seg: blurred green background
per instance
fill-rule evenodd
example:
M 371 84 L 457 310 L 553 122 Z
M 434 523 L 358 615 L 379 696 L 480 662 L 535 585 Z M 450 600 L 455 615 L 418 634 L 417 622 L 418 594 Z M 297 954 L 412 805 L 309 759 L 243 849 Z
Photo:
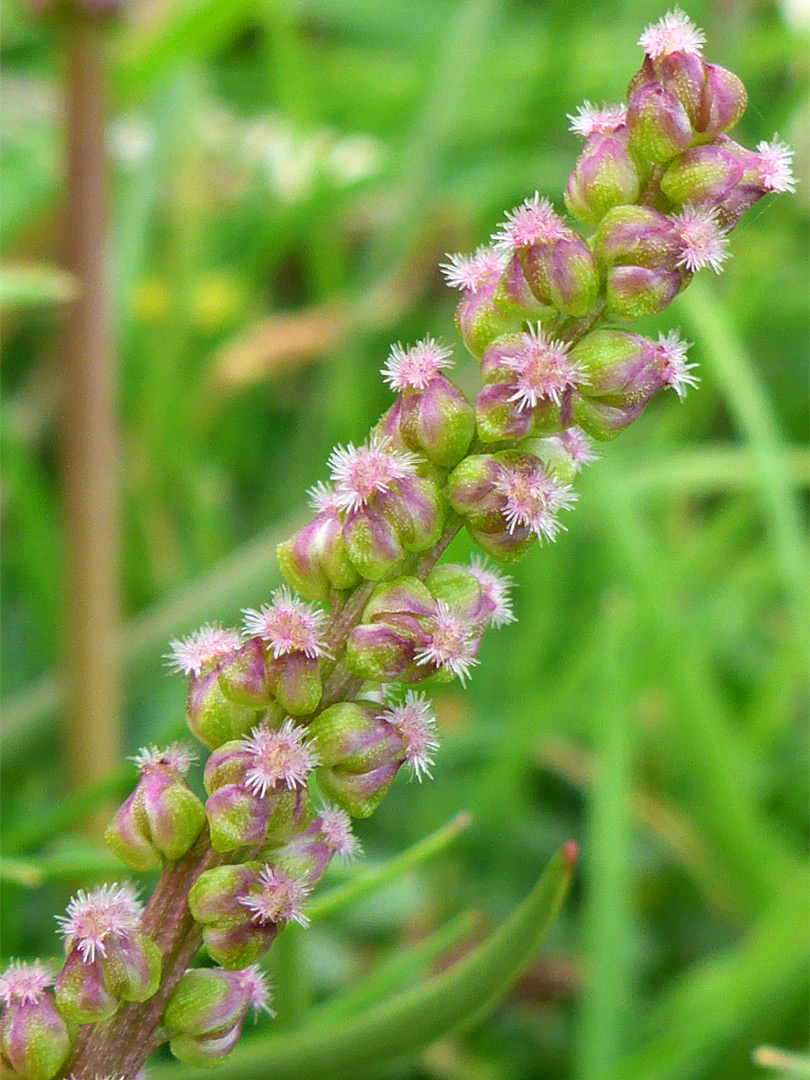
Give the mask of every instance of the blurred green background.
M 518 623 L 486 638 L 471 687 L 436 693 L 442 741 L 432 784 L 398 783 L 374 818 L 357 826 L 371 865 L 392 856 L 465 809 L 475 820 L 448 852 L 359 905 L 290 938 L 276 974 L 279 1028 L 301 1022 L 309 1001 L 332 997 L 376 972 L 397 982 L 395 957 L 467 909 L 476 914 L 446 938 L 474 939 L 512 910 L 561 841 L 577 838 L 584 861 L 550 943 L 495 1012 L 469 1034 L 447 1038 L 389 1076 L 443 1080 L 741 1080 L 767 1074 L 751 1057 L 760 1043 L 807 1050 L 807 580 L 807 5 L 728 1 L 687 5 L 708 36 L 707 57 L 741 76 L 752 104 L 734 136 L 750 146 L 776 132 L 797 147 L 798 194 L 760 202 L 731 237 L 734 256 L 720 280 L 707 272 L 649 330 L 680 326 L 700 367 L 700 390 L 659 401 L 581 477 L 579 503 L 558 543 L 533 553 L 515 570 Z M 377 374 L 391 344 L 432 334 L 454 342 L 454 297 L 436 269 L 444 254 L 482 243 L 508 209 L 536 190 L 558 203 L 579 146 L 565 119 L 583 99 L 618 100 L 640 61 L 637 35 L 665 9 L 647 0 L 602 9 L 580 0 L 542 4 L 515 0 L 136 0 L 104 36 L 112 80 L 110 282 L 117 333 L 126 752 L 181 732 L 184 684 L 161 666 L 168 637 L 265 601 L 278 579 L 272 551 L 304 511 L 303 489 L 326 476 L 325 459 L 335 441 L 360 440 L 391 399 Z M 111 859 L 78 831 L 88 802 L 72 800 L 59 740 L 60 532 L 56 482 L 56 355 L 65 288 L 57 244 L 62 167 L 60 31 L 11 0 L 4 6 L 0 236 L 3 247 L 3 817 L 2 946 L 4 955 L 57 954 L 52 918 L 72 892 L 110 874 Z M 133 774 L 112 761 L 107 792 L 123 795 Z M 458 381 L 474 394 L 475 366 L 459 346 Z M 275 1025 L 264 1019 L 248 1037 L 265 1038 Z

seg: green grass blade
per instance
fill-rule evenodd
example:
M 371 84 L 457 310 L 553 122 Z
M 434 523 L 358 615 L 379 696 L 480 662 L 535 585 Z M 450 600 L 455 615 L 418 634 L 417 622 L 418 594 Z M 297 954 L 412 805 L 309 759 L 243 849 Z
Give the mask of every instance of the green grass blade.
M 237 1049 L 228 1061 L 228 1080 L 352 1080 L 370 1069 L 379 1069 L 404 1055 L 411 1056 L 447 1033 L 472 1023 L 500 998 L 544 940 L 566 894 L 574 863 L 573 851 L 567 845 L 554 856 L 532 892 L 499 929 L 455 967 L 367 1011 L 350 1023 L 342 1018 L 321 1029 L 290 1034 L 272 1040 L 258 1039 Z M 202 1080 L 210 1075 L 206 1069 L 161 1067 L 151 1070 L 152 1080 Z
M 612 593 L 607 599 L 601 623 L 603 638 L 601 684 L 594 717 L 597 756 L 590 799 L 585 868 L 584 950 L 586 969 L 577 1042 L 577 1076 L 586 1080 L 618 1059 L 626 1045 L 632 1010 L 631 950 L 634 937 L 632 924 L 630 856 L 633 740 L 635 722 L 628 684 L 627 640 L 631 612 L 627 596 Z
M 693 1075 L 696 1067 L 706 1068 L 711 1057 L 775 1006 L 784 1011 L 792 1001 L 798 1006 L 807 981 L 806 931 L 808 916 L 808 891 L 805 873 L 785 884 L 774 883 L 775 901 L 744 941 L 720 957 L 712 957 L 692 967 L 666 994 L 655 1012 L 652 1024 L 653 1034 L 640 1049 L 609 1070 L 597 1073 L 593 1080 L 676 1080 Z
M 755 461 L 760 490 L 775 557 L 785 592 L 801 617 L 807 611 L 805 536 L 790 479 L 782 465 L 783 445 L 776 418 L 753 361 L 730 321 L 727 306 L 719 302 L 705 282 L 697 279 L 682 299 L 683 309 L 699 342 L 710 356 L 711 372 L 738 427 L 748 442 Z
M 349 881 L 330 890 L 314 900 L 307 908 L 307 913 L 312 921 L 325 918 L 378 891 L 385 886 L 401 878 L 404 874 L 446 850 L 472 822 L 472 817 L 463 811 L 442 827 L 389 861 L 358 874 Z

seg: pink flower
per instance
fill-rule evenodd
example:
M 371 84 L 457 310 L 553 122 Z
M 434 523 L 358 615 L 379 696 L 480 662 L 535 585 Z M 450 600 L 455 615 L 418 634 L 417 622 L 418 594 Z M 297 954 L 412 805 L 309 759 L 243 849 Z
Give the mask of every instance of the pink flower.
M 67 907 L 65 916 L 56 916 L 65 940 L 66 952 L 78 947 L 85 963 L 95 961 L 97 952 L 102 957 L 106 956 L 106 943 L 108 939 L 124 937 L 139 930 L 142 909 L 131 886 L 114 883 L 100 887 L 88 892 L 80 889 Z
M 420 781 L 425 776 L 432 779 L 431 768 L 434 763 L 432 755 L 439 747 L 439 743 L 435 736 L 436 724 L 430 703 L 424 694 L 408 690 L 403 702 L 392 706 L 382 714 L 382 719 L 386 720 L 403 738 L 406 760 L 416 779 Z
M 399 344 L 392 346 L 389 358 L 381 371 L 387 384 L 397 393 L 410 389 L 424 390 L 431 381 L 435 379 L 441 370 L 452 366 L 452 350 L 439 345 L 433 338 L 427 337 L 406 350 Z
M 441 598 L 437 602 L 437 610 L 428 633 L 428 643 L 415 654 L 415 660 L 418 665 L 432 664 L 439 668 L 445 669 L 458 677 L 462 684 L 469 678 L 471 668 L 478 663 L 476 653 L 480 639 L 476 626 L 471 626 L 466 618 Z
M 232 972 L 231 976 L 236 985 L 245 995 L 248 1007 L 253 1008 L 255 1014 L 262 1011 L 273 1017 L 273 1011 L 270 1006 L 271 996 L 271 991 L 266 981 L 266 977 L 258 965 L 254 964 L 240 970 Z
M 259 610 L 251 609 L 244 610 L 246 635 L 257 636 L 269 644 L 275 658 L 294 652 L 302 652 L 311 659 L 326 655 L 326 646 L 321 636 L 321 630 L 326 618 L 325 613 L 313 605 L 299 600 L 287 587 L 283 586 L 273 592 L 271 605 L 263 605 Z
M 449 286 L 475 293 L 487 283 L 493 274 L 501 275 L 506 264 L 506 258 L 501 252 L 490 246 L 480 245 L 471 256 L 460 254 L 448 255 L 448 263 L 441 264 L 440 268 Z
M 419 459 L 414 454 L 392 449 L 388 439 L 379 439 L 372 437 L 369 442 L 358 447 L 350 443 L 345 447 L 339 446 L 332 451 L 328 463 L 331 469 L 339 508 L 348 511 L 355 511 L 367 506 L 375 494 L 388 492 L 399 481 L 415 475 Z
M 693 273 L 705 267 L 710 267 L 717 273 L 721 272 L 723 262 L 729 257 L 728 246 L 729 242 L 718 223 L 716 210 L 712 208 L 703 208 L 688 206 L 680 213 L 671 217 L 682 246 L 680 256 L 676 263 Z
M 570 486 L 555 480 L 539 463 L 531 470 L 515 467 L 504 466 L 495 484 L 496 489 L 505 499 L 503 515 L 511 533 L 518 525 L 529 529 L 542 539 L 554 540 L 563 527 L 556 515 L 563 509 L 571 509 L 577 497 Z
M 341 856 L 348 862 L 362 854 L 362 845 L 352 830 L 351 819 L 346 812 L 336 807 L 325 807 L 318 811 L 320 822 L 320 831 L 328 847 L 336 854 Z
M 165 748 L 161 749 L 154 745 L 143 748 L 135 755 L 131 759 L 142 774 L 167 770 L 182 776 L 186 774 L 193 763 L 198 760 L 196 755 L 190 748 L 176 742 Z
M 302 912 L 302 906 L 309 894 L 309 890 L 304 883 L 272 864 L 267 864 L 258 875 L 258 891 L 252 891 L 238 901 L 250 911 L 252 920 L 261 925 L 293 921 L 306 928 L 310 919 Z
M 763 141 L 758 144 L 757 148 L 760 158 L 758 170 L 763 188 L 768 192 L 795 192 L 796 182 L 792 170 L 792 159 L 794 155 L 794 150 L 786 144 L 781 142 L 775 134 L 773 139 L 770 143 Z
M 239 648 L 242 644 L 237 630 L 223 628 L 217 621 L 206 624 L 192 634 L 182 639 L 172 639 L 169 644 L 171 652 L 164 657 L 169 662 L 170 670 L 188 675 L 199 675 L 203 668 L 212 665 L 224 655 Z
M 242 741 L 241 745 L 248 754 L 248 768 L 245 774 L 245 786 L 254 795 L 264 797 L 270 789 L 282 782 L 288 789 L 303 786 L 309 773 L 317 763 L 317 756 L 306 740 L 306 728 L 294 725 L 292 719 L 287 719 L 278 731 L 261 725 L 253 728 L 249 737 Z
M 676 8 L 662 17 L 658 22 L 647 26 L 638 41 L 648 57 L 653 60 L 664 57 L 674 52 L 680 52 L 689 55 L 700 55 L 706 39 L 702 30 L 695 26 L 684 12 Z
M 690 373 L 697 365 L 686 362 L 686 356 L 690 343 L 679 340 L 678 331 L 672 330 L 666 336 L 659 334 L 658 341 L 654 347 L 661 367 L 661 375 L 665 383 L 677 393 L 679 397 L 684 398 L 688 387 L 696 387 L 699 381 L 698 377 Z
M 613 133 L 626 124 L 627 110 L 624 104 L 603 104 L 601 108 L 594 106 L 591 102 L 586 100 L 583 104 L 577 107 L 577 115 L 568 114 L 568 118 L 571 122 L 570 129 L 574 133 L 586 138 L 594 134 L 608 135 Z
M 515 391 L 508 400 L 516 402 L 521 409 L 534 409 L 541 400 L 551 400 L 558 406 L 564 392 L 577 386 L 582 380 L 582 374 L 575 362 L 571 361 L 567 355 L 569 346 L 564 342 L 548 338 L 542 326 L 538 324 L 536 328 L 531 327 L 528 333 L 521 334 L 521 345 L 512 356 L 505 355 L 502 360 L 503 366 L 515 374 Z
M 500 574 L 491 567 L 485 558 L 476 554 L 471 557 L 470 571 L 478 582 L 485 596 L 492 608 L 488 621 L 493 627 L 499 627 L 516 621 L 509 593 L 514 584 L 513 579 L 507 575 Z
M 506 220 L 492 238 L 497 249 L 510 254 L 521 248 L 537 243 L 551 243 L 565 238 L 570 235 L 571 230 L 567 228 L 549 201 L 535 192 L 534 196 L 525 200 L 522 204 L 506 215 Z
M 0 999 L 6 1007 L 16 1004 L 24 1005 L 37 1003 L 46 997 L 45 989 L 53 983 L 54 973 L 50 966 L 39 961 L 25 962 L 13 959 L 0 977 Z

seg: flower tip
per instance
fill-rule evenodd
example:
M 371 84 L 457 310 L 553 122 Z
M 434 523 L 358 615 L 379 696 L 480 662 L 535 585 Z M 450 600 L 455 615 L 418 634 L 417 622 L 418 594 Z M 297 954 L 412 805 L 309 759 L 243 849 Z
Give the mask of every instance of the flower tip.
M 627 110 L 624 104 L 603 104 L 600 108 L 586 100 L 582 105 L 578 106 L 576 115 L 568 114 L 567 118 L 571 121 L 569 130 L 578 135 L 587 138 L 594 134 L 600 134 L 605 135 L 613 133 L 626 124 Z
M 275 1015 L 271 1005 L 272 992 L 265 975 L 258 965 L 254 964 L 234 973 L 234 977 L 246 997 L 248 1007 L 252 1008 L 257 1016 L 259 1012 L 264 1012 L 271 1016 Z
M 792 170 L 792 161 L 795 151 L 787 144 L 779 140 L 775 134 L 771 142 L 763 141 L 756 146 L 760 157 L 759 171 L 763 188 L 768 192 L 779 193 L 791 193 L 795 192 L 797 182 Z
M 487 282 L 493 273 L 501 274 L 505 264 L 504 255 L 493 247 L 481 244 L 472 255 L 454 254 L 447 254 L 448 263 L 440 264 L 440 269 L 447 283 L 451 287 L 475 293 Z
M 344 858 L 347 863 L 363 854 L 362 844 L 352 831 L 351 819 L 346 812 L 336 807 L 326 807 L 319 811 L 320 825 L 321 832 L 327 844 L 334 853 Z
M 673 215 L 672 220 L 681 243 L 681 253 L 676 265 L 681 266 L 693 273 L 708 266 L 718 274 L 722 271 L 723 264 L 730 254 L 728 250 L 729 240 L 719 225 L 715 208 L 705 209 L 698 207 L 686 206 L 680 214 Z
M 691 343 L 680 340 L 677 331 L 673 330 L 666 335 L 660 334 L 655 348 L 660 366 L 661 376 L 667 386 L 673 389 L 680 398 L 684 398 L 688 388 L 697 386 L 699 382 L 699 377 L 691 372 L 698 365 L 686 362 L 686 355 Z
M 579 853 L 578 844 L 574 841 L 568 841 L 561 847 L 561 855 L 567 869 L 570 873 L 574 869 L 578 860 Z
M 385 381 L 396 393 L 411 389 L 424 390 L 432 380 L 436 378 L 441 370 L 452 366 L 452 350 L 441 345 L 430 336 L 405 349 L 399 344 L 392 346 L 389 357 L 381 371 Z
M 275 658 L 294 652 L 302 652 L 311 659 L 326 655 L 326 647 L 320 632 L 326 619 L 326 614 L 314 605 L 296 598 L 287 587 L 283 586 L 272 593 L 270 605 L 263 605 L 258 609 L 243 609 L 245 633 L 248 637 L 257 636 L 269 645 Z
M 160 771 L 164 769 L 174 772 L 181 776 L 187 773 L 191 765 L 198 760 L 197 756 L 191 748 L 177 742 L 161 749 L 154 745 L 142 748 L 131 759 L 141 773 Z
M 54 981 L 54 972 L 50 965 L 37 960 L 29 962 L 18 960 L 12 960 L 0 977 L 0 999 L 7 1008 L 13 1004 L 32 1004 L 42 999 L 46 988 Z
M 436 723 L 431 704 L 424 694 L 408 690 L 403 702 L 393 705 L 383 714 L 383 718 L 397 730 L 403 739 L 406 761 L 416 779 L 420 781 L 425 777 L 432 778 L 433 754 L 440 746 L 436 736 Z M 451 671 L 450 661 L 446 660 L 445 665 Z M 467 666 L 475 660 L 467 661 Z
M 496 249 L 508 255 L 536 243 L 552 243 L 565 238 L 569 235 L 569 230 L 554 209 L 549 200 L 535 192 L 534 196 L 527 198 L 522 204 L 506 214 L 506 220 L 492 237 Z
M 238 630 L 223 628 L 219 622 L 207 623 L 190 635 L 181 639 L 172 639 L 169 643 L 170 652 L 163 656 L 172 672 L 198 676 L 203 668 L 214 663 L 227 653 L 234 651 L 241 646 L 241 640 Z
M 700 55 L 706 40 L 705 35 L 701 29 L 697 27 L 681 9 L 676 8 L 666 14 L 656 23 L 648 25 L 640 36 L 638 43 L 650 59 L 654 60 L 679 52 L 689 55 Z

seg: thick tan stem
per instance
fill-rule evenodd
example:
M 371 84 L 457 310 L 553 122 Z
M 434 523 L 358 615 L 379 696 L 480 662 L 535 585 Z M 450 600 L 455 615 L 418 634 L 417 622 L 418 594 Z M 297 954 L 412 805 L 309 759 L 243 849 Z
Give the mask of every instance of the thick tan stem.
M 100 30 L 89 20 L 77 15 L 65 28 L 67 155 L 65 224 L 66 266 L 78 281 L 79 295 L 67 308 L 61 371 L 61 474 L 64 523 L 64 659 L 67 696 L 65 747 L 70 785 L 76 790 L 104 779 L 120 757 L 119 716 L 119 683 L 115 645 L 118 628 L 118 550 L 116 496 L 118 456 L 114 414 L 114 368 L 106 252 L 106 192 L 104 159 L 105 77 Z

